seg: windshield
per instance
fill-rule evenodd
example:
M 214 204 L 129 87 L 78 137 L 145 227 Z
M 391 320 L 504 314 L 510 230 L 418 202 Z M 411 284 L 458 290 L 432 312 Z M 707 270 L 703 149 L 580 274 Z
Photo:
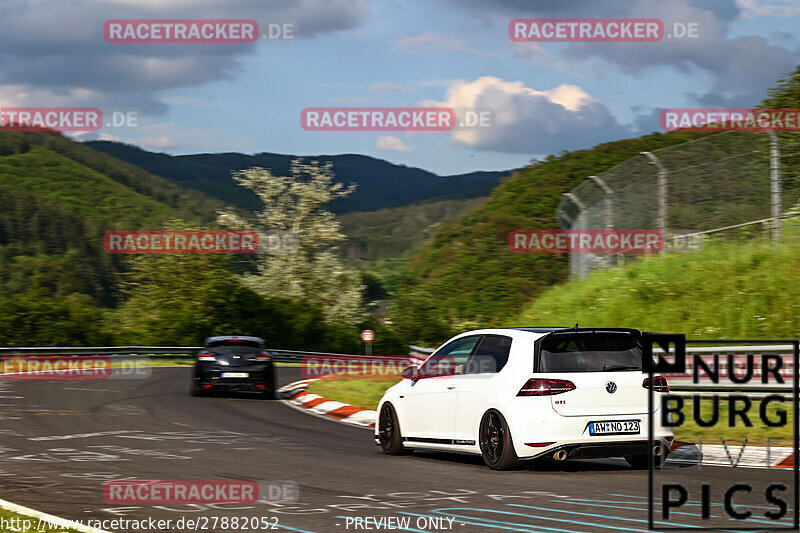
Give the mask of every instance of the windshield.
M 541 344 L 539 367 L 539 372 L 594 372 L 607 371 L 642 370 L 642 353 L 641 348 L 637 340 L 629 335 L 593 333 L 575 333 L 550 335 L 544 338 Z

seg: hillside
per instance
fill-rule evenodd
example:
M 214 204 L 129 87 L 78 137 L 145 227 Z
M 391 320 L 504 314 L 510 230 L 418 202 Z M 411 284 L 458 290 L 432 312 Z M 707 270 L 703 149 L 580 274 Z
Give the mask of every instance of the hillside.
M 795 240 L 787 240 L 786 244 L 776 247 L 770 243 L 752 244 L 713 244 L 698 252 L 648 258 L 621 269 L 595 273 L 585 280 L 576 281 L 549 289 L 531 303 L 515 318 L 507 321 L 507 325 L 522 326 L 578 323 L 582 326 L 631 327 L 649 331 L 679 332 L 695 338 L 800 338 L 800 287 L 797 282 L 800 265 L 800 244 Z
M 363 281 L 368 288 L 367 300 L 382 299 L 396 296 L 401 286 L 403 272 L 407 267 L 412 254 L 426 242 L 441 225 L 462 216 L 485 201 L 486 197 L 472 199 L 432 201 L 372 211 L 351 212 L 340 215 L 339 219 L 342 225 L 342 231 L 347 237 L 347 245 L 341 250 L 348 263 L 370 274 L 366 274 Z
M 586 178 L 618 164 L 643 151 L 650 151 L 691 140 L 707 134 L 674 133 L 666 134 L 655 133 L 647 136 L 602 144 L 590 149 L 564 153 L 532 164 L 503 182 L 492 193 L 487 202 L 457 221 L 444 225 L 413 258 L 392 316 L 400 331 L 411 341 L 437 343 L 450 334 L 472 326 L 497 324 L 516 315 L 532 298 L 551 286 L 566 280 L 568 263 L 566 255 L 548 254 L 515 254 L 507 248 L 507 235 L 513 229 L 556 228 L 555 210 L 563 194 Z
M 130 164 L 94 150 L 55 132 L 0 132 L 0 185 L 29 192 L 42 199 L 88 217 L 141 227 L 142 224 L 155 224 L 173 217 L 209 222 L 215 220 L 215 210 L 225 204 L 195 191 L 185 191 L 181 187 Z
M 338 182 L 359 184 L 357 189 L 350 197 L 332 202 L 329 207 L 333 212 L 370 211 L 438 199 L 465 199 L 486 196 L 508 172 L 475 172 L 467 174 L 441 177 L 422 169 L 393 164 L 383 160 L 357 154 L 303 156 L 263 153 L 251 155 L 236 153 L 199 154 L 176 156 L 146 151 L 131 145 L 107 141 L 90 141 L 85 145 L 128 162 L 185 188 L 201 191 L 207 195 L 248 210 L 259 208 L 254 195 L 238 186 L 231 177 L 231 172 L 252 167 L 265 167 L 277 174 L 287 175 L 290 161 L 299 157 L 309 160 L 332 163 Z
M 367 261 L 371 261 L 407 255 L 424 243 L 441 224 L 463 215 L 484 202 L 485 198 L 461 200 L 439 200 L 399 207 L 387 208 L 375 211 L 364 211 L 345 213 L 339 217 L 342 224 L 342 231 L 347 235 L 349 243 L 358 247 L 360 257 Z
M 174 184 L 52 132 L 0 132 L 0 246 L 0 298 L 33 291 L 41 297 L 67 298 L 78 293 L 103 306 L 113 306 L 119 297 L 118 288 L 121 274 L 125 269 L 125 257 L 107 254 L 102 248 L 102 235 L 109 229 L 159 228 L 169 219 L 178 218 L 197 223 L 214 221 L 216 208 L 224 204 L 195 192 L 187 193 Z

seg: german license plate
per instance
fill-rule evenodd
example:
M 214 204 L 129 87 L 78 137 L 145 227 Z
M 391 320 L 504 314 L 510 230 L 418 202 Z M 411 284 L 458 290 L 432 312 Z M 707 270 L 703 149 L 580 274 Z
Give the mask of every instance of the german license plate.
M 246 372 L 222 372 L 221 375 L 222 378 L 247 378 L 250 374 Z
M 640 424 L 639 420 L 621 420 L 619 421 L 602 421 L 590 422 L 589 427 L 589 432 L 591 436 L 600 435 L 640 434 Z

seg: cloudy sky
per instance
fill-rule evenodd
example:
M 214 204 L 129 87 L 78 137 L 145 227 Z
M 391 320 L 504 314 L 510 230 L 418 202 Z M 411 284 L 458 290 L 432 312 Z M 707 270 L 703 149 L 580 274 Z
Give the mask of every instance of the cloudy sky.
M 514 168 L 541 156 L 658 130 L 658 112 L 665 107 L 745 107 L 760 102 L 768 88 L 800 62 L 800 46 L 795 29 L 800 21 L 800 3 L 793 0 L 393 0 L 3 0 L 0 15 L 0 107 L 76 106 L 137 108 L 143 113 L 140 128 L 73 135 L 81 139 L 114 138 L 152 150 L 176 154 L 200 152 L 274 152 L 298 155 L 360 153 L 445 174 Z M 303 130 L 299 114 L 305 107 L 402 107 L 439 105 L 492 110 L 492 127 L 465 131 L 435 132 L 328 132 Z M 297 40 L 243 44 L 125 44 L 105 42 L 102 23 L 110 19 L 246 19 L 295 22 L 299 27 Z M 513 43 L 508 36 L 508 21 L 522 17 L 644 17 L 698 24 L 700 38 L 646 43 Z

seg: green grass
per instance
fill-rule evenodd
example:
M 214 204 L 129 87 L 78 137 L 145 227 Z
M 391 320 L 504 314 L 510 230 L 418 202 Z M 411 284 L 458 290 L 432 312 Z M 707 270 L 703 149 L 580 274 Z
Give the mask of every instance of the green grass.
M 16 521 L 10 524 L 17 528 L 15 529 L 9 529 L 11 528 L 2 529 L 2 531 L 15 531 L 21 533 L 38 533 L 47 532 L 70 533 L 78 533 L 76 529 L 59 527 L 58 528 L 48 527 L 45 528 L 39 525 L 39 519 L 18 514 L 13 512 L 0 509 L 0 519 L 7 521 L 14 520 Z M 31 527 L 23 527 L 28 524 L 24 521 L 29 521 Z
M 386 389 L 400 381 L 399 379 L 357 378 L 346 379 L 342 378 L 316 380 L 310 384 L 308 391 L 329 399 L 368 409 L 376 409 L 379 401 Z
M 793 423 L 791 394 L 788 394 L 786 403 L 772 402 L 767 407 L 768 420 L 778 422 L 777 412 L 781 410 L 786 411 L 786 424 L 778 427 L 769 427 L 760 419 L 760 399 L 752 399 L 752 404 L 747 413 L 753 427 L 746 427 L 740 418 L 736 418 L 734 427 L 730 427 L 728 401 L 724 398 L 719 398 L 719 418 L 713 427 L 702 427 L 697 424 L 693 416 L 693 403 L 691 398 L 686 397 L 683 408 L 685 418 L 682 424 L 674 428 L 676 440 L 696 442 L 700 439 L 706 444 L 720 444 L 723 438 L 727 444 L 742 444 L 746 438 L 748 446 L 766 445 L 767 437 L 771 439 L 770 446 L 792 446 L 793 438 Z M 712 398 L 701 398 L 700 405 L 701 418 L 705 421 L 712 421 Z M 733 450 L 732 455 L 738 454 L 738 450 Z M 743 403 L 739 402 L 737 406 L 742 407 Z
M 760 240 L 749 245 L 713 243 L 698 252 L 646 258 L 625 268 L 595 273 L 586 279 L 552 287 L 532 303 L 515 319 L 506 323 L 512 326 L 567 326 L 578 323 L 582 326 L 629 327 L 650 331 L 685 333 L 690 338 L 759 338 L 800 337 L 800 244 L 792 240 L 778 247 Z

